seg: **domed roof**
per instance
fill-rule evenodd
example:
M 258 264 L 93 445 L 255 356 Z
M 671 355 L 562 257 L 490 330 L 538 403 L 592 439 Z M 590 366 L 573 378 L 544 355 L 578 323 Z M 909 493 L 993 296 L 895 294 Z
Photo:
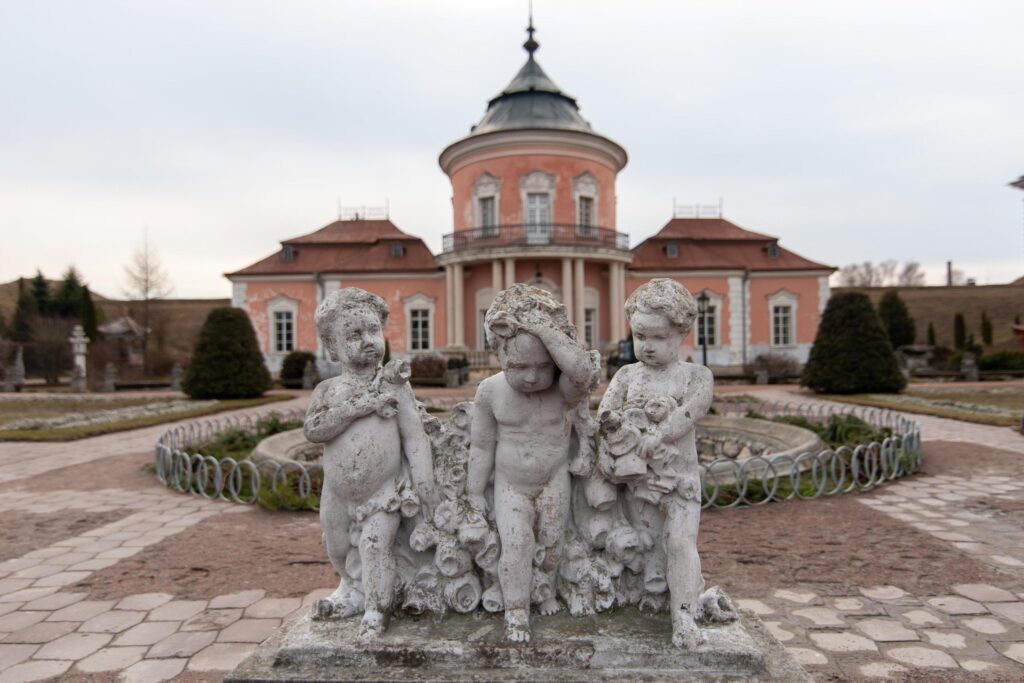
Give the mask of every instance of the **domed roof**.
M 504 90 L 489 101 L 487 111 L 479 123 L 471 129 L 471 136 L 502 130 L 537 128 L 593 132 L 589 123 L 581 116 L 575 99 L 561 91 L 536 61 L 534 54 L 539 45 L 533 38 L 534 29 L 531 23 L 528 29 L 529 37 L 524 46 L 529 55 L 528 60 Z

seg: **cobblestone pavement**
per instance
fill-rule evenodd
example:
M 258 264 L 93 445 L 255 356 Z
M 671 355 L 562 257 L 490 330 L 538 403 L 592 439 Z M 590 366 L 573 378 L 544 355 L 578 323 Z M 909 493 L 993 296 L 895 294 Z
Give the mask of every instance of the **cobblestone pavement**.
M 0 561 L 0 683 L 49 679 L 149 681 L 171 680 L 219 680 L 280 625 L 287 616 L 329 591 L 326 587 L 296 597 L 249 585 L 199 600 L 155 584 L 150 591 L 96 598 L 86 589 L 93 574 L 114 568 L 210 528 L 209 543 L 216 544 L 216 521 L 244 516 L 256 534 L 265 515 L 246 507 L 178 494 L 156 483 L 76 490 L 75 481 L 57 478 L 63 469 L 118 456 L 141 462 L 164 426 L 63 444 L 0 444 L 0 518 L 17 513 L 54 516 L 73 511 L 84 517 L 121 514 L 119 518 L 58 539 L 44 539 L 25 553 Z M 907 679 L 918 680 L 1024 680 L 1024 528 L 1013 510 L 1024 510 L 1024 478 L 986 471 L 964 476 L 925 473 L 852 498 L 866 516 L 882 514 L 906 534 L 924 534 L 953 556 L 985 566 L 983 580 L 950 581 L 939 590 L 909 591 L 882 570 L 869 573 L 841 595 L 782 572 L 772 578 L 772 589 L 751 594 L 733 586 L 739 605 L 758 614 L 787 649 L 819 680 Z M 918 416 L 926 440 L 958 441 L 969 455 L 972 444 L 1001 449 L 1004 460 L 1024 451 L 1024 438 L 1010 430 Z M 750 389 L 771 398 L 814 400 L 773 389 Z M 38 482 L 49 476 L 59 483 L 40 496 Z M 304 398 L 264 408 L 301 407 Z M 885 559 L 899 566 L 900 556 Z

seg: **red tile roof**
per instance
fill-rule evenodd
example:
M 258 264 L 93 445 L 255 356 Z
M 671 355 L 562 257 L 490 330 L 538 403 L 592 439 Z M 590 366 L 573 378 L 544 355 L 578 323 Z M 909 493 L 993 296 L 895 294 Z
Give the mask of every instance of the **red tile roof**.
M 230 276 L 330 273 L 352 273 L 436 271 L 438 267 L 433 255 L 421 239 L 404 233 L 388 220 L 353 220 L 334 222 L 312 233 L 283 241 L 281 250 L 251 265 L 226 275 Z M 404 254 L 400 257 L 392 257 L 392 247 L 395 243 L 404 246 Z M 282 256 L 286 248 L 291 251 L 291 258 L 285 261 Z
M 677 219 L 670 220 L 656 235 L 649 238 L 633 249 L 634 260 L 630 270 L 742 270 L 759 271 L 834 270 L 834 268 L 802 257 L 778 245 L 778 241 L 775 237 L 746 230 L 724 219 Z M 677 244 L 678 256 L 669 258 L 666 247 L 671 243 Z M 777 255 L 772 255 L 773 247 Z

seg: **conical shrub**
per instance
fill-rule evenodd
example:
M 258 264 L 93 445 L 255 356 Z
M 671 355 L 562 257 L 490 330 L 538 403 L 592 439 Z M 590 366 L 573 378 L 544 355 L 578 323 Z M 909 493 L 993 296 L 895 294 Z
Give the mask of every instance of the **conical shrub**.
M 868 392 L 898 392 L 906 385 L 906 379 L 902 374 L 885 330 L 867 295 L 857 292 L 838 293 L 830 299 L 822 316 L 816 338 L 807 363 L 804 368 L 801 383 L 819 393 L 846 394 Z
M 258 397 L 270 388 L 271 378 L 265 366 L 254 330 L 247 314 L 239 308 L 224 307 L 211 310 L 205 322 L 182 385 L 183 391 L 191 397 L 199 399 L 217 398 L 221 399 Z

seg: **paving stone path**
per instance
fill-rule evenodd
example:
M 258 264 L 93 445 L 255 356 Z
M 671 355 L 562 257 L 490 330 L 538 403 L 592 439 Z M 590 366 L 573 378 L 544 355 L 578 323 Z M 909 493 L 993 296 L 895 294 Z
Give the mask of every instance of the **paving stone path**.
M 82 680 L 97 677 L 144 682 L 176 679 L 219 680 L 295 612 L 330 591 L 328 587 L 300 597 L 274 596 L 259 588 L 229 592 L 209 599 L 187 599 L 159 589 L 97 601 L 74 587 L 95 572 L 107 569 L 187 530 L 201 531 L 204 524 L 224 515 L 254 515 L 252 508 L 179 494 L 157 484 L 137 490 L 115 487 L 80 492 L 67 480 L 46 495 L 18 487 L 21 480 L 114 455 L 148 451 L 165 426 L 67 444 L 0 444 L 0 482 L 9 482 L 0 496 L 0 512 L 51 514 L 72 510 L 87 514 L 124 512 L 124 517 L 0 562 L 0 683 L 70 677 Z M 756 612 L 780 641 L 816 677 L 847 680 L 916 678 L 1024 680 L 1024 530 L 1011 517 L 980 513 L 975 504 L 986 499 L 1024 506 L 1024 482 L 1008 476 L 980 474 L 966 478 L 931 474 L 898 481 L 855 498 L 866 509 L 881 512 L 916 532 L 925 532 L 964 556 L 985 564 L 1006 580 L 956 583 L 935 594 L 913 595 L 872 575 L 848 595 L 824 595 L 783 575 L 767 595 L 737 596 L 740 607 Z M 1024 438 L 1009 430 L 930 418 L 922 419 L 925 439 L 955 440 L 1024 453 Z M 795 399 L 775 388 L 762 391 L 767 398 Z M 301 401 L 276 407 L 303 407 Z

